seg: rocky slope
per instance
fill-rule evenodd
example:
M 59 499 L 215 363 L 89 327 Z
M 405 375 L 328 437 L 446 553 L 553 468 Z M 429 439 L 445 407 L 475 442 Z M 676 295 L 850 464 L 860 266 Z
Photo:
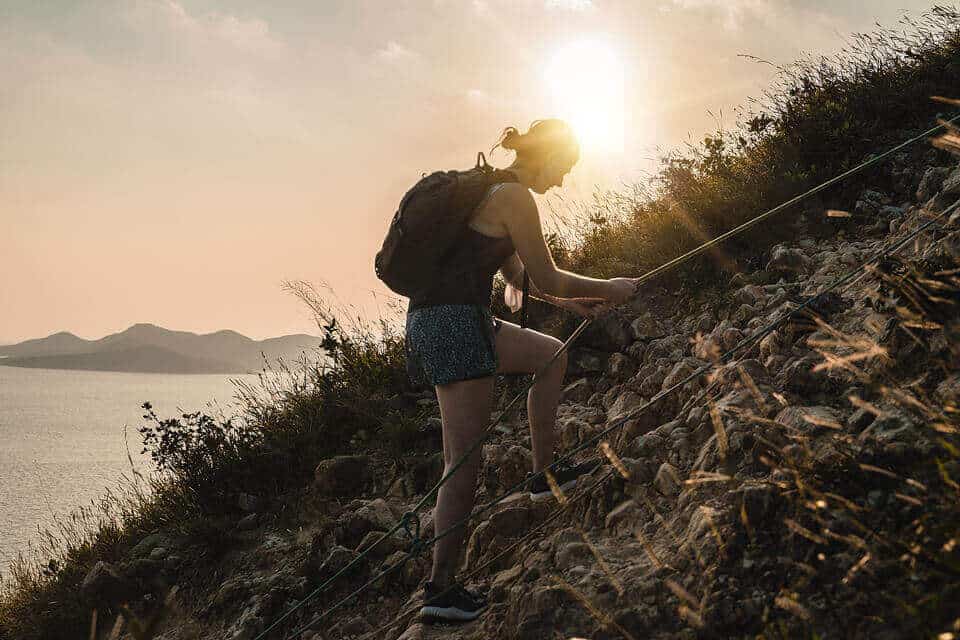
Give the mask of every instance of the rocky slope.
M 462 571 L 471 585 L 488 591 L 491 606 L 478 621 L 464 626 L 426 625 L 415 619 L 429 564 L 428 551 L 298 638 L 306 639 L 657 638 L 734 637 L 919 637 L 960 631 L 956 505 L 957 453 L 958 348 L 951 324 L 958 316 L 950 283 L 960 262 L 960 217 L 955 213 L 899 252 L 903 263 L 889 261 L 813 306 L 818 316 L 796 318 L 750 350 L 655 405 L 580 457 L 601 456 L 605 463 L 565 502 L 532 503 L 523 492 L 513 495 L 473 523 Z M 570 380 L 558 413 L 559 444 L 564 450 L 584 441 L 808 297 L 891 240 L 900 238 L 960 197 L 960 168 L 901 164 L 899 189 L 865 191 L 847 205 L 849 217 L 830 218 L 831 232 L 808 235 L 825 212 L 813 204 L 795 221 L 798 240 L 772 248 L 765 269 L 735 275 L 694 312 L 684 297 L 659 288 L 598 323 L 587 343 L 571 352 Z M 443 463 L 439 453 L 421 458 L 396 478 L 375 458 L 353 455 L 320 463 L 315 484 L 293 503 L 264 504 L 238 496 L 247 514 L 231 525 L 230 543 L 207 571 L 198 571 L 197 550 L 163 531 L 143 540 L 124 563 L 97 565 L 83 584 L 90 603 L 105 602 L 132 583 L 160 595 L 164 585 L 181 587 L 157 637 L 251 639 L 390 528 L 440 475 Z M 479 505 L 523 478 L 530 462 L 524 416 L 508 417 L 484 445 Z M 363 566 L 308 603 L 281 628 L 288 634 L 405 554 L 407 540 L 400 535 L 379 546 Z M 277 510 L 293 510 L 298 527 L 273 527 Z M 425 436 L 439 448 L 439 421 L 434 418 Z M 430 511 L 421 514 L 421 534 L 433 535 Z M 147 600 L 137 605 L 144 613 L 156 608 Z M 562 513 L 524 538 L 562 507 Z

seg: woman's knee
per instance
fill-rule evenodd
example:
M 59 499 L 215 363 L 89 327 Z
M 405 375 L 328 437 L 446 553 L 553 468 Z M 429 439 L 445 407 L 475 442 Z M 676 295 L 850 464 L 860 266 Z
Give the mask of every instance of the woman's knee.
M 544 375 L 554 376 L 558 375 L 562 377 L 566 370 L 568 360 L 567 351 L 558 352 L 564 343 L 552 337 L 542 355 L 540 369 L 548 365 L 550 366 L 544 371 Z

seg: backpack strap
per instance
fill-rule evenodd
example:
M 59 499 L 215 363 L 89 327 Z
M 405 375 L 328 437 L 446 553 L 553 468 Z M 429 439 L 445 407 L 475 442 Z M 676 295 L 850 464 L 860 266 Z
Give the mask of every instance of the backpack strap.
M 478 152 L 477 161 L 475 168 L 480 169 L 484 171 L 488 171 L 492 169 L 491 165 L 487 163 L 485 156 L 482 151 Z
M 521 328 L 526 328 L 527 324 L 527 307 L 529 287 L 529 276 L 525 267 L 523 274 L 522 301 L 520 323 Z

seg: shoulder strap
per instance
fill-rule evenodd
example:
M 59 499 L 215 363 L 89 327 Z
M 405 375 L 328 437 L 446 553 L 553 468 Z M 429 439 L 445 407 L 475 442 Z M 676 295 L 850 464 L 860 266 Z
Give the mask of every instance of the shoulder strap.
M 529 276 L 525 267 L 523 274 L 522 301 L 520 323 L 521 328 L 526 328 L 527 324 L 527 306 L 529 287 Z

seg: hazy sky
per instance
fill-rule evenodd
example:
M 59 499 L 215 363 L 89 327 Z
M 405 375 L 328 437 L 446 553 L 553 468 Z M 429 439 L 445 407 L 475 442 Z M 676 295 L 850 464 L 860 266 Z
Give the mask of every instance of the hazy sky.
M 0 10 L 0 343 L 67 330 L 92 339 L 141 321 L 200 333 L 229 327 L 256 338 L 315 329 L 303 304 L 280 289 L 283 279 L 329 283 L 340 300 L 375 318 L 377 302 L 370 291 L 387 292 L 373 274 L 372 260 L 401 195 L 425 171 L 473 166 L 477 151 L 488 151 L 507 124 L 526 128 L 533 119 L 558 116 L 578 121 L 585 134 L 583 159 L 565 183 L 563 198 L 589 198 L 592 191 L 639 179 L 657 148 L 666 149 L 717 127 L 712 112 L 732 124 L 732 108 L 761 93 L 773 79 L 773 67 L 737 57 L 747 53 L 781 65 L 803 53 L 835 53 L 852 32 L 870 30 L 875 20 L 891 27 L 905 10 L 915 15 L 937 3 L 917 0 L 633 0 L 430 0 L 381 2 L 160 0 L 3 1 Z M 500 150 L 489 159 L 497 166 L 508 165 L 513 156 Z

